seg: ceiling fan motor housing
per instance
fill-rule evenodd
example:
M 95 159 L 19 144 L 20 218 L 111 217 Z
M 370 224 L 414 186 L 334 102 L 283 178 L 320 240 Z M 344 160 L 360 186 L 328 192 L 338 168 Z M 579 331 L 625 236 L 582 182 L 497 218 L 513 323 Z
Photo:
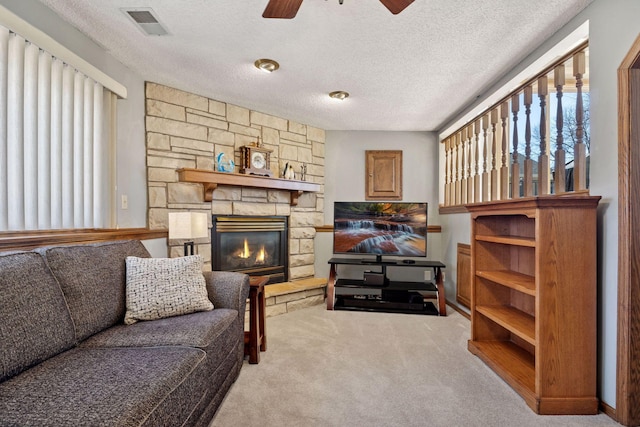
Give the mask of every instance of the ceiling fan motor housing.
M 270 0 L 262 16 L 265 18 L 269 18 L 290 19 L 294 18 L 303 0 Z M 395 15 L 401 12 L 412 3 L 415 1 L 413 0 L 379 0 L 389 11 Z M 344 4 L 344 0 L 338 0 L 340 5 Z

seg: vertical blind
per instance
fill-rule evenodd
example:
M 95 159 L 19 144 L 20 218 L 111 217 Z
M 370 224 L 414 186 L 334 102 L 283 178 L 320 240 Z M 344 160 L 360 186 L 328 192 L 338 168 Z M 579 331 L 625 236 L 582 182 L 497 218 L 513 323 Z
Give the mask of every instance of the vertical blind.
M 102 228 L 110 226 L 110 152 L 112 110 L 115 106 L 115 95 L 99 83 L 6 28 L 0 25 L 0 231 L 13 231 L 47 229 Z

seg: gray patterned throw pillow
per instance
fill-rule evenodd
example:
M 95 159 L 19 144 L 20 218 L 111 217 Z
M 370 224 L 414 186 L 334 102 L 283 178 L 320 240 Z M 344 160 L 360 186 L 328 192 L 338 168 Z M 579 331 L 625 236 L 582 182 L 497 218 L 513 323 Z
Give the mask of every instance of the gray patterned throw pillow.
M 203 259 L 198 255 L 175 258 L 139 258 L 130 256 L 126 258 L 126 303 L 125 324 L 132 324 L 140 320 L 151 320 L 191 313 L 199 311 L 208 311 L 213 309 L 213 305 L 208 298 L 205 280 L 202 273 Z

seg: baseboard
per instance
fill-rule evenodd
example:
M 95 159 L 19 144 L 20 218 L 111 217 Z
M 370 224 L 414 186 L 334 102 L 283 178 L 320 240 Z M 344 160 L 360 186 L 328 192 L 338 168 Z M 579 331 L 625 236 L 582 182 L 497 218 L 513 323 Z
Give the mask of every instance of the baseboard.
M 470 320 L 470 314 L 463 310 L 457 306 L 448 302 L 447 301 L 447 305 L 459 313 L 464 317 Z
M 601 400 L 599 406 L 600 411 L 611 418 L 615 421 L 617 421 L 617 417 L 615 408 L 613 408 Z

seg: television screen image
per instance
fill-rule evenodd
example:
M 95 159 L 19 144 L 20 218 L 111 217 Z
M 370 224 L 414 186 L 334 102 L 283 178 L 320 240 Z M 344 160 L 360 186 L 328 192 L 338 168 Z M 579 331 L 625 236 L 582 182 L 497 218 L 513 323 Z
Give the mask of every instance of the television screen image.
M 426 257 L 427 215 L 427 203 L 371 202 L 334 202 L 334 253 L 384 255 Z

